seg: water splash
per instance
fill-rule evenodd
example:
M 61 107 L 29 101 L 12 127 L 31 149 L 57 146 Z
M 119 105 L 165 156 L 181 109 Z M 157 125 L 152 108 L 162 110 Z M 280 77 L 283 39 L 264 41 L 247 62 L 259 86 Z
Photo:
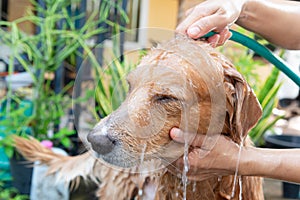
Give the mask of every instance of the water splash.
M 222 176 L 218 176 L 218 182 L 221 182 L 222 180 Z

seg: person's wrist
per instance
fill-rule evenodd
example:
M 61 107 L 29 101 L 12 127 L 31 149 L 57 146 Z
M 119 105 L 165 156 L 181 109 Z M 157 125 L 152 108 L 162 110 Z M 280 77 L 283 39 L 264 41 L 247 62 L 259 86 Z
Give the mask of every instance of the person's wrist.
M 256 153 L 255 147 L 247 146 L 242 148 L 241 156 L 239 162 L 239 174 L 241 175 L 245 175 L 245 176 L 249 175 L 249 176 L 253 175 L 253 171 L 252 171 L 255 167 L 256 157 Z
M 242 0 L 240 3 L 240 13 L 236 22 L 238 25 L 239 23 L 240 22 L 247 19 L 247 15 L 248 5 L 251 0 Z
M 253 23 L 253 20 L 256 20 L 257 16 L 257 10 L 261 8 L 262 4 L 265 0 L 244 0 L 242 4 L 242 6 L 240 14 L 236 22 L 236 24 L 240 25 L 241 26 L 247 26 L 247 24 L 252 23 Z

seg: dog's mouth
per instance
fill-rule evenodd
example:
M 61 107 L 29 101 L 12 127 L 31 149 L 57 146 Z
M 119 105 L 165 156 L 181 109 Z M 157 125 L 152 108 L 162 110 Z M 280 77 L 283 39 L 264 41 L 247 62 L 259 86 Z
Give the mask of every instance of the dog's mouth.
M 138 148 L 129 141 L 124 141 L 110 135 L 116 135 L 114 134 L 109 134 L 107 128 L 108 127 L 95 127 L 95 129 L 89 133 L 87 137 L 88 145 L 92 151 L 94 156 L 102 160 L 109 165 L 117 167 L 126 168 L 132 168 L 140 165 L 144 162 L 151 160 L 159 160 L 164 166 L 168 165 L 174 161 L 181 156 L 183 152 L 182 145 L 174 142 L 170 140 L 168 144 L 162 145 L 158 145 L 153 148 L 150 143 L 149 138 L 139 142 Z
M 154 161 L 162 164 L 156 169 L 151 170 L 159 170 L 165 168 L 171 164 L 183 154 L 183 145 L 178 143 L 171 142 L 171 144 L 165 146 L 161 146 L 153 152 L 146 151 L 146 143 L 140 146 L 138 152 L 134 152 L 128 149 L 128 144 L 124 144 L 120 141 L 116 140 L 111 141 L 110 139 L 106 138 L 100 137 L 105 144 L 100 147 L 93 142 L 96 140 L 90 141 L 90 146 L 94 156 L 104 162 L 109 166 L 116 169 L 130 169 L 135 172 L 134 170 L 139 169 L 145 163 L 149 161 Z
M 123 168 L 131 168 L 136 166 L 139 162 L 139 158 L 135 157 L 131 154 L 123 150 L 122 147 L 116 147 L 116 149 L 115 150 L 103 155 L 104 154 L 99 154 L 99 153 L 93 150 L 93 155 L 97 158 L 102 160 L 106 163 L 112 167 Z
M 88 134 L 87 140 L 89 143 L 90 148 L 92 151 L 94 156 L 104 161 L 108 164 L 112 166 L 124 168 L 131 168 L 138 165 L 141 161 L 142 160 L 148 156 L 144 156 L 145 152 L 137 152 L 131 151 L 128 147 L 128 145 L 126 145 L 120 140 L 111 136 L 108 134 L 103 134 L 103 130 L 99 135 L 99 132 L 92 131 L 92 132 Z

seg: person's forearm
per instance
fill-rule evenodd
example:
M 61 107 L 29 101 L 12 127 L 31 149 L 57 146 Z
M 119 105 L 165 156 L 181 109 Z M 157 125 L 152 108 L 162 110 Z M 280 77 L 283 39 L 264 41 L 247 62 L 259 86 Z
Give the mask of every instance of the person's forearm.
M 260 35 L 265 38 L 269 41 L 284 48 L 291 49 L 300 49 L 300 4 L 299 2 L 280 0 L 247 0 L 243 7 L 239 18 L 236 23 L 241 26 Z
M 250 147 L 245 147 L 241 156 L 240 169 L 240 175 L 259 176 L 271 178 L 300 183 L 300 149 L 270 149 Z

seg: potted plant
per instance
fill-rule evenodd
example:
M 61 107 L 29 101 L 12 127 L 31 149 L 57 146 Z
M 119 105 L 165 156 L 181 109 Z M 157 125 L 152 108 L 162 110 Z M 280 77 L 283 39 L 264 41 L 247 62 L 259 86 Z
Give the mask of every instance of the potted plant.
M 263 111 L 262 117 L 260 119 L 257 124 L 249 133 L 249 134 L 256 146 L 260 146 L 264 145 L 265 140 L 264 139 L 265 133 L 269 130 L 273 128 L 276 122 L 284 117 L 284 115 L 280 115 L 276 116 L 273 114 L 273 110 L 277 107 L 278 103 L 277 93 L 282 83 L 278 83 L 279 70 L 277 68 L 273 68 L 270 74 L 267 78 L 263 85 L 256 91 L 257 97 L 262 107 Z
M 2 158 L 6 163 L 6 171 L 8 171 L 12 174 L 16 173 L 16 169 L 20 168 L 18 171 L 23 173 L 18 174 L 18 176 L 15 176 L 17 180 L 19 179 L 20 181 L 14 181 L 14 186 L 18 188 L 22 188 L 22 192 L 27 193 L 24 191 L 29 191 L 30 184 L 27 182 L 31 180 L 31 176 L 32 170 L 27 167 L 27 168 L 23 165 L 19 165 L 15 160 L 20 159 L 14 152 L 12 144 L 12 139 L 9 135 L 16 134 L 31 134 L 31 129 L 27 125 L 29 120 L 28 119 L 31 113 L 31 104 L 26 105 L 20 100 L 15 98 L 15 100 L 8 103 L 6 99 L 2 104 L 2 108 L 0 114 L 1 118 L 1 129 L 0 133 L 3 138 L 0 142 L 3 151 Z M 12 106 L 8 109 L 4 105 Z M 8 175 L 9 180 L 11 175 Z M 20 186 L 16 185 L 20 183 Z

